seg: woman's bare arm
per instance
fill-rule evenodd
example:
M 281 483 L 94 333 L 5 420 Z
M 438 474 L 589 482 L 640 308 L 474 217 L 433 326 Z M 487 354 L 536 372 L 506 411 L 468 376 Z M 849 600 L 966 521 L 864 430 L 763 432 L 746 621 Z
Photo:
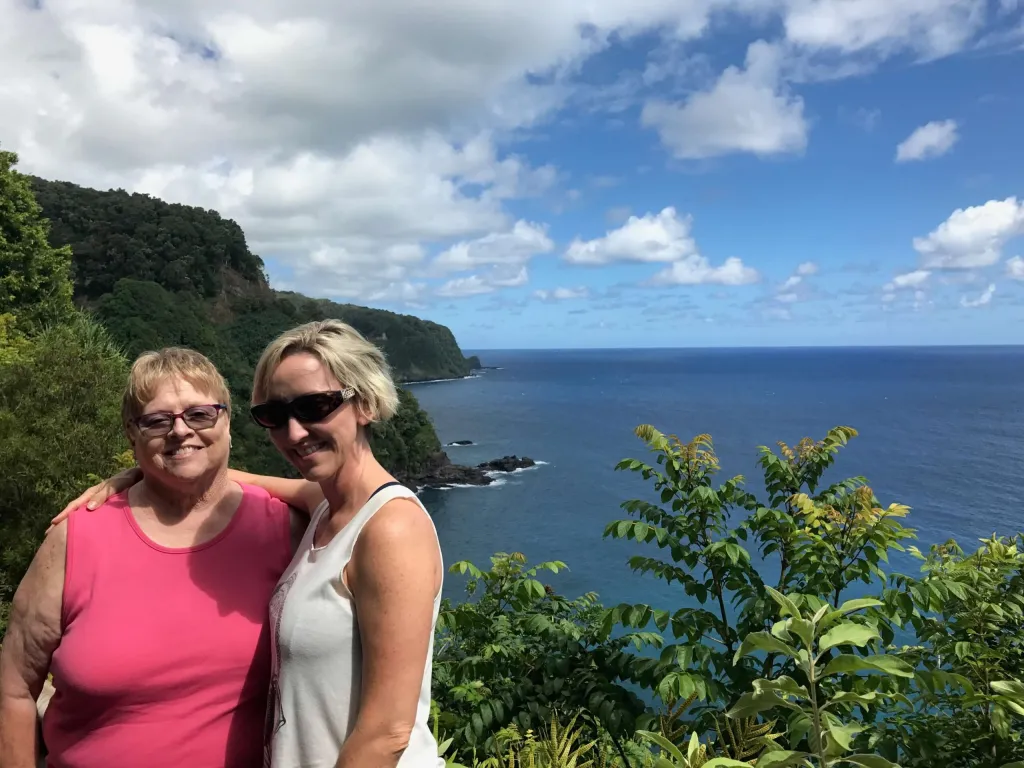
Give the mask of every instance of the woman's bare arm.
M 35 768 L 37 763 L 37 714 L 36 701 L 42 690 L 50 665 L 51 657 L 61 638 L 61 619 L 67 538 L 66 524 L 60 524 L 44 539 L 15 595 L 7 632 L 0 655 L 0 765 L 4 768 Z
M 252 474 L 229 468 L 228 475 L 231 480 L 256 486 L 263 488 L 272 496 L 286 503 L 305 516 L 307 523 L 315 508 L 325 499 L 318 484 L 307 481 Z M 59 514 L 52 519 L 48 534 L 69 516 L 72 511 L 84 507 L 90 510 L 95 509 L 112 496 L 129 488 L 142 479 L 142 472 L 137 468 L 132 468 L 123 471 L 91 487 L 69 503 Z
M 428 517 L 413 501 L 397 499 L 386 504 L 365 527 L 357 541 L 352 560 L 346 570 L 346 579 L 357 607 L 362 648 L 362 676 L 360 705 L 356 723 L 339 756 L 336 768 L 394 768 L 408 744 L 414 722 L 433 629 L 433 601 L 441 583 L 441 561 L 436 536 Z

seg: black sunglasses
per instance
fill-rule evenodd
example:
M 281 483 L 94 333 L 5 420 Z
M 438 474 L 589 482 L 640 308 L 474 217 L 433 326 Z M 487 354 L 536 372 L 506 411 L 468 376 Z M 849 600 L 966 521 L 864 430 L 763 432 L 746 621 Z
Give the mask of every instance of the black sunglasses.
M 252 406 L 249 411 L 256 424 L 267 429 L 275 429 L 285 427 L 293 416 L 299 423 L 316 423 L 325 419 L 345 402 L 355 396 L 355 390 L 350 387 L 343 390 L 311 393 L 299 396 L 289 401 L 279 400 L 272 400 Z

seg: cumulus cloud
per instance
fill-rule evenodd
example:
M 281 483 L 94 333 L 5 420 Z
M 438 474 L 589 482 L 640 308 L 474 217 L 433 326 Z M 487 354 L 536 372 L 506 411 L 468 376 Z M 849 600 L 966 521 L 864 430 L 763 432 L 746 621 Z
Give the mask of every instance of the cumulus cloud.
M 721 266 L 713 267 L 704 256 L 694 254 L 672 264 L 656 274 L 651 281 L 653 285 L 697 285 L 701 284 L 744 285 L 759 282 L 760 276 L 756 270 L 743 264 L 742 260 L 736 257 L 727 258 Z
M 444 297 L 464 297 L 485 294 L 495 291 L 495 286 L 487 282 L 478 275 L 473 275 L 463 278 L 457 278 L 444 283 L 437 291 L 438 295 Z
M 555 247 L 544 226 L 520 220 L 507 232 L 490 233 L 474 240 L 460 241 L 437 256 L 432 265 L 435 270 L 441 272 L 448 272 L 468 270 L 484 266 L 499 267 L 513 267 L 527 262 L 537 255 L 550 252 Z
M 737 14 L 760 21 L 782 19 L 787 39 L 750 45 L 744 66 L 728 68 L 713 84 L 681 104 L 653 102 L 643 114 L 673 152 L 683 157 L 708 157 L 736 151 L 765 155 L 802 151 L 808 138 L 803 102 L 785 85 L 789 54 L 871 52 L 879 58 L 907 48 L 924 54 L 961 48 L 976 30 L 975 16 L 960 11 L 975 0 L 697 0 L 602 0 L 592 3 L 551 3 L 544 0 L 330 3 L 305 0 L 103 0 L 99 2 L 0 0 L 0 141 L 21 154 L 23 171 L 101 188 L 123 188 L 217 210 L 242 224 L 251 246 L 274 266 L 276 285 L 347 299 L 419 301 L 436 292 L 467 296 L 521 279 L 532 256 L 553 250 L 541 223 L 520 221 L 509 211 L 514 200 L 551 193 L 559 182 L 558 170 L 509 153 L 511 137 L 552 118 L 578 95 L 583 64 L 618 41 L 658 40 L 667 50 L 710 33 L 716 15 Z
M 961 306 L 965 308 L 976 308 L 984 306 L 990 303 L 994 295 L 997 286 L 994 283 L 989 285 L 985 291 L 975 298 L 970 299 L 966 296 L 962 296 L 960 302 Z
M 589 289 L 583 286 L 573 288 L 559 287 L 552 290 L 540 289 L 534 292 L 534 296 L 541 301 L 562 301 L 585 298 L 589 295 Z
M 604 237 L 586 241 L 577 238 L 571 243 L 564 256 L 565 260 L 573 264 L 594 265 L 608 264 L 614 261 L 657 262 L 673 262 L 696 253 L 698 248 L 691 234 L 692 216 L 680 217 L 674 207 L 667 207 L 657 214 L 649 213 L 641 217 L 631 215 L 621 227 L 608 231 Z
M 816 274 L 820 270 L 816 262 L 808 261 L 798 265 L 792 274 L 778 286 L 778 291 L 775 297 L 777 301 L 785 303 L 792 303 L 806 297 L 807 292 L 804 286 L 807 278 Z
M 649 213 L 641 217 L 631 216 L 623 226 L 607 232 L 605 236 L 587 241 L 575 239 L 563 255 L 568 263 L 580 265 L 602 265 L 614 262 L 666 263 L 671 264 L 655 275 L 651 282 L 655 285 L 684 285 L 707 284 L 741 285 L 759 281 L 759 274 L 736 257 L 729 258 L 721 266 L 715 267 L 700 253 L 691 232 L 692 217 L 679 215 L 674 207 L 666 207 L 657 214 Z
M 1024 259 L 1020 256 L 1015 256 L 1007 260 L 1006 265 L 1006 273 L 1008 277 L 1017 280 L 1024 280 Z
M 641 118 L 643 125 L 656 129 L 663 143 L 677 158 L 688 159 L 708 158 L 738 152 L 747 152 L 758 155 L 801 153 L 806 148 L 808 129 L 802 99 L 787 92 L 780 78 L 781 48 L 759 40 L 748 47 L 745 68 L 728 67 L 709 90 L 699 91 L 680 104 L 654 98 L 644 106 Z
M 982 205 L 955 210 L 948 218 L 927 236 L 914 238 L 913 245 L 921 257 L 922 267 L 926 269 L 969 269 L 992 266 L 1000 260 L 1002 247 L 1012 238 L 1024 232 L 1024 201 L 1020 202 L 1013 196 L 1004 200 L 991 200 Z
M 892 292 L 900 289 L 911 288 L 918 288 L 926 283 L 931 274 L 930 270 L 915 270 L 910 272 L 897 275 L 894 279 L 883 287 L 886 292 Z
M 933 58 L 948 55 L 964 48 L 983 28 L 986 20 L 987 0 L 828 0 L 791 0 L 785 22 L 786 37 L 795 44 L 849 54 L 872 52 L 879 56 L 886 56 L 905 51 L 913 52 L 922 58 Z
M 897 146 L 896 157 L 896 162 L 918 161 L 938 157 L 945 154 L 952 148 L 959 138 L 957 121 L 952 120 L 930 122 L 918 128 L 906 139 Z

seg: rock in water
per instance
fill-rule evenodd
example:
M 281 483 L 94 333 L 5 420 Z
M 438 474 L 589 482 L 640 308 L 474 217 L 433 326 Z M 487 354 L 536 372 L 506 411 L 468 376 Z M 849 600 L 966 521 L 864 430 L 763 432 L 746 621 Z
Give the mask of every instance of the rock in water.
M 526 456 L 520 458 L 515 455 L 507 456 L 487 462 L 479 464 L 478 468 L 484 471 L 513 472 L 518 469 L 523 469 L 535 466 L 536 462 L 532 459 Z
M 469 446 L 475 444 L 470 440 L 458 440 L 448 443 L 446 447 Z

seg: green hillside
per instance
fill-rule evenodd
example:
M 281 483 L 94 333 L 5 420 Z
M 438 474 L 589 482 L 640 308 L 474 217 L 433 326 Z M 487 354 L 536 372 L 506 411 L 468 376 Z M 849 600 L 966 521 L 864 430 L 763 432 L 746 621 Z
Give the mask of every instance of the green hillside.
M 297 293 L 273 291 L 268 284 L 262 259 L 250 251 L 241 227 L 211 210 L 166 202 L 150 196 L 121 190 L 100 191 L 65 182 L 29 177 L 34 195 L 51 226 L 48 240 L 55 247 L 70 246 L 75 301 L 94 314 L 130 359 L 146 350 L 168 345 L 186 345 L 202 351 L 213 359 L 229 382 L 236 404 L 234 464 L 255 472 L 289 473 L 293 471 L 246 416 L 254 367 L 264 346 L 283 330 L 314 319 L 337 318 L 346 321 L 382 348 L 399 382 L 464 376 L 480 363 L 474 358 L 465 358 L 449 328 L 409 315 L 310 298 Z M 392 470 L 407 478 L 415 477 L 440 449 L 433 427 L 410 393 L 404 393 L 396 423 L 375 433 L 375 447 Z M 404 437 L 413 440 L 414 446 L 396 444 Z

